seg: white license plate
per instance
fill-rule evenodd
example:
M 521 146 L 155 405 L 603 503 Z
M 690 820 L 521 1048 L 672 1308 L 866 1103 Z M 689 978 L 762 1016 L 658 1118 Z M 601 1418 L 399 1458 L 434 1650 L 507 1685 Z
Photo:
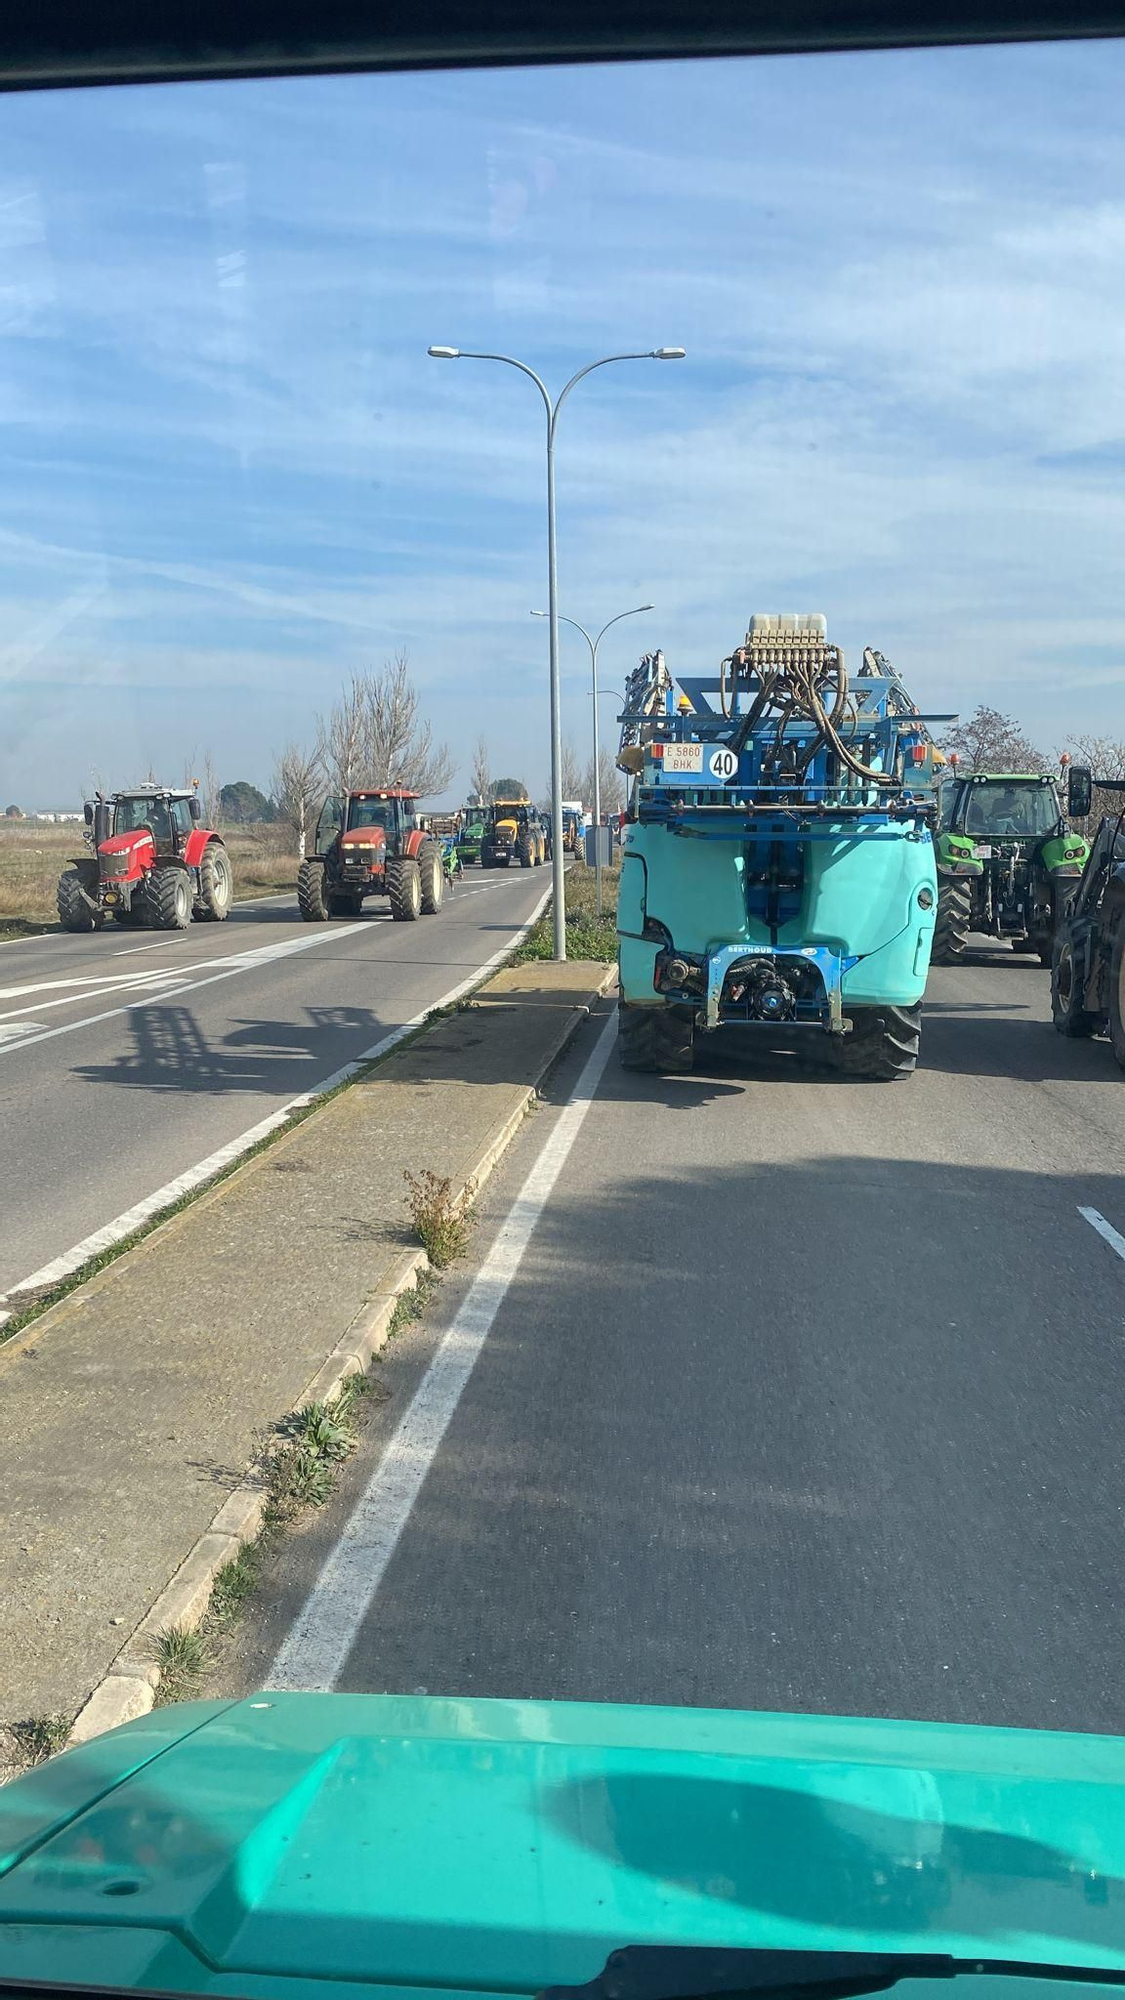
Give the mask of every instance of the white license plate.
M 993 856 L 993 847 L 989 844 L 977 844 L 974 851 L 976 859 L 991 859 Z
M 702 773 L 703 765 L 703 744 L 679 744 L 669 743 L 664 746 L 663 761 L 663 769 L 668 775 Z

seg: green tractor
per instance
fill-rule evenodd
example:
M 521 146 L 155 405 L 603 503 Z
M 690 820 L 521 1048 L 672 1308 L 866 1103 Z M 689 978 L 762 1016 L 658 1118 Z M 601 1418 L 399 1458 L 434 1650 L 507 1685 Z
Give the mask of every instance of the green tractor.
M 931 961 L 942 966 L 963 963 L 970 933 L 1009 940 L 1016 953 L 1037 953 L 1043 966 L 1051 966 L 1055 932 L 1065 904 L 1086 862 L 1088 843 L 1070 828 L 1055 774 L 959 772 L 955 765 L 942 787 L 940 826 L 937 838 L 938 906 Z

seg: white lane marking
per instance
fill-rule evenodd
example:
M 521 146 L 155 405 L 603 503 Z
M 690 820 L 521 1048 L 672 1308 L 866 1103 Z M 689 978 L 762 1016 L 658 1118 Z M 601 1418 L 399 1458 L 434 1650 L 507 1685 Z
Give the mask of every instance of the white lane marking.
M 616 1038 L 616 1020 L 609 1019 L 567 1104 L 504 1220 L 479 1273 L 437 1351 L 265 1679 L 267 1689 L 329 1691 L 337 1682 L 378 1590 L 469 1377 L 587 1115 Z
M 155 943 L 139 946 L 116 949 L 112 955 L 135 955 L 140 952 L 147 952 L 152 950 L 165 948 L 168 944 L 186 941 L 188 933 L 174 933 Z
M 435 1011 L 450 1005 L 493 972 L 528 933 L 550 900 L 549 889 L 526 921 L 477 970 L 354 1059 L 308 1089 L 82 1241 L 0 1295 L 0 1327 L 20 1310 L 20 1294 L 60 1283 L 88 1261 L 128 1237 L 162 1211 L 207 1182 L 284 1123 L 299 1110 L 356 1074 L 363 1066 L 389 1052 Z M 347 934 L 341 928 L 334 935 Z
M 246 971 L 255 970 L 278 959 L 344 938 L 366 928 L 364 923 L 353 923 L 315 934 L 262 947 L 256 951 L 231 953 L 224 958 L 202 962 L 206 965 L 221 965 L 224 969 L 203 980 L 190 980 L 190 974 L 201 967 L 185 967 L 178 973 L 142 975 L 147 978 L 173 977 L 187 981 L 174 989 L 177 996 L 196 991 Z M 113 1009 L 28 1036 L 0 1054 L 11 1053 L 14 1049 L 36 1046 L 43 1042 L 119 1016 L 137 1007 L 158 1003 L 169 995 L 162 989 L 153 988 L 139 997 Z
M 182 982 L 188 975 L 190 968 L 178 969 L 173 968 L 165 970 L 138 971 L 131 973 L 122 972 L 114 983 L 96 993 L 69 994 L 52 1000 L 28 1000 L 20 1007 L 7 1010 L 0 1016 L 0 1022 L 25 1018 L 29 1012 L 40 1013 L 92 999 L 100 1000 L 117 992 L 158 993 L 162 996 L 169 990 L 168 982 Z
M 155 968 L 151 973 L 139 969 L 131 973 L 121 970 L 112 973 L 84 975 L 71 978 L 55 979 L 8 987 L 0 987 L 0 1000 L 23 998 L 39 993 L 57 992 L 65 988 L 118 987 L 127 981 L 162 976 Z M 78 994 L 70 994 L 68 998 L 99 997 L 84 991 Z
M 1112 1227 L 1096 1208 L 1079 1206 L 1078 1212 L 1121 1259 L 1125 1260 L 1125 1237 Z

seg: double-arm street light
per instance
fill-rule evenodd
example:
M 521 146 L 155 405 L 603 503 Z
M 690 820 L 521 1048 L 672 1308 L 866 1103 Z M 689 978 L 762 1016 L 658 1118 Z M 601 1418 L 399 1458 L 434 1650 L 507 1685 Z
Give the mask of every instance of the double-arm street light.
M 496 362 L 512 366 L 531 379 L 541 395 L 546 417 L 548 565 L 548 587 L 550 636 L 551 797 L 553 877 L 554 953 L 558 961 L 566 958 L 565 896 L 561 791 L 561 700 L 560 696 L 554 452 L 558 416 L 566 398 L 579 381 L 597 369 L 613 363 L 646 359 L 667 360 L 684 358 L 685 349 L 666 346 L 642 352 L 607 356 L 592 362 L 573 375 L 554 400 L 538 374 L 524 362 L 501 354 L 463 351 L 454 347 L 430 346 L 429 356 L 446 360 L 467 359 Z
M 602 639 L 612 626 L 626 618 L 650 611 L 654 608 L 650 603 L 618 614 L 604 625 L 595 638 L 578 621 L 558 613 L 560 621 L 567 623 L 582 634 L 590 651 L 592 675 L 593 719 L 593 811 L 595 834 L 596 903 L 598 916 L 602 914 L 601 809 L 599 717 L 596 703 L 599 693 L 597 677 L 597 664 L 598 650 Z M 540 617 L 549 615 L 539 611 L 532 611 L 531 616 Z

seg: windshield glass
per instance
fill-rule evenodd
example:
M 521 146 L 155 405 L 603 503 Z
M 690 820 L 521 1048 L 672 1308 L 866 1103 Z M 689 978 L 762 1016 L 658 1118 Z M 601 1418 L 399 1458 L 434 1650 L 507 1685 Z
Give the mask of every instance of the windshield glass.
M 169 803 L 161 798 L 145 797 L 122 799 L 115 809 L 114 831 L 118 834 L 137 830 L 146 825 L 156 832 L 158 828 L 169 829 Z
M 353 800 L 349 812 L 349 830 L 374 827 L 386 828 L 394 824 L 395 808 L 391 802 L 375 800 Z
M 976 835 L 1015 836 L 1042 836 L 1051 832 L 1058 823 L 1059 811 L 1053 788 L 1045 785 L 1012 783 L 971 787 L 965 810 L 965 832 Z
M 79 1713 L 136 1717 L 151 1811 L 134 1814 L 94 1747 L 42 1781 L 59 1812 L 0 1884 L 0 1973 L 8 1909 L 129 1923 L 141 1941 L 120 1962 L 190 1984 L 188 1938 L 216 1993 L 271 1978 L 525 1997 L 593 1976 L 619 1928 L 668 1942 L 1032 1952 L 1093 1961 L 1125 1909 L 1125 1593 L 1117 1411 L 1125 1405 L 1125 974 L 1113 869 L 1083 866 L 1099 807 L 1056 844 L 1052 774 L 1124 775 L 1125 36 L 715 60 L 297 75 L 5 94 L 0 123 L 0 1391 L 6 1416 L 0 1573 L 0 1777 L 66 1742 Z M 249 1706 L 157 1755 L 186 1699 Z M 935 770 L 967 811 L 965 840 L 935 837 Z M 106 1784 L 95 1825 L 65 1801 L 92 1765 Z M 180 1870 L 154 1942 L 149 1871 Z M 511 53 L 535 11 L 492 0 Z M 120 805 L 118 852 L 96 841 L 123 787 L 161 783 Z M 277 9 L 279 62 L 300 41 Z M 197 1755 L 209 1775 L 178 1818 Z

